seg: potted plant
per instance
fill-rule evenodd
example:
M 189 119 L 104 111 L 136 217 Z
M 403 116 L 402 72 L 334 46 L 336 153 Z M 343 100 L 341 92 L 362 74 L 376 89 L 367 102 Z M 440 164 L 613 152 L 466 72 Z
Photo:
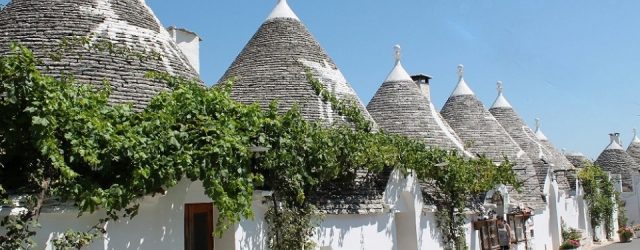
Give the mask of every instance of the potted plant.
M 567 240 L 563 242 L 563 243 L 560 247 L 560 249 L 578 249 L 580 246 L 580 241 L 576 240 Z
M 620 241 L 623 242 L 628 242 L 632 241 L 632 240 L 634 233 L 633 229 L 627 226 L 621 228 L 617 231 L 620 237 Z

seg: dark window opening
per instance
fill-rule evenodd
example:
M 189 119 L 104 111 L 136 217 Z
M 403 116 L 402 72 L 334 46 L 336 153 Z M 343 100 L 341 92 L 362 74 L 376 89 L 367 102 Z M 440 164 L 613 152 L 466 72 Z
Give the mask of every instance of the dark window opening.
M 184 230 L 185 244 L 185 250 L 213 250 L 213 205 L 209 202 L 204 204 L 185 204 L 185 226 Z

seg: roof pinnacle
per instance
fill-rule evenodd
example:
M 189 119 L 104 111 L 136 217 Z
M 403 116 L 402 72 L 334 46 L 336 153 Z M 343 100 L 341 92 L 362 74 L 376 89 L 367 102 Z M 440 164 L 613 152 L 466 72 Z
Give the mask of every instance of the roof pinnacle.
M 457 73 L 459 78 L 463 78 L 464 76 L 464 65 L 460 64 L 459 64 L 457 68 Z
M 456 87 L 452 93 L 451 96 L 472 95 L 474 95 L 473 91 L 471 90 L 467 84 L 464 79 L 464 65 L 460 64 L 457 67 L 458 83 Z
M 498 81 L 497 84 L 498 97 L 496 99 L 493 105 L 492 104 L 492 108 L 512 108 L 511 104 L 507 101 L 503 94 L 504 86 L 502 81 Z
M 544 133 L 542 132 L 541 127 L 541 119 L 539 118 L 537 118 L 535 119 L 536 123 L 536 129 L 535 134 L 538 139 L 542 141 L 547 141 L 548 139 Z
M 292 18 L 290 19 L 300 20 L 297 16 L 288 5 L 287 0 L 278 0 L 277 4 L 268 17 L 267 20 L 275 19 L 276 18 Z
M 633 138 L 631 143 L 634 144 L 640 144 L 640 138 L 638 138 L 638 133 L 636 132 L 638 132 L 636 128 L 634 128 L 633 131 Z
M 393 69 L 390 73 L 385 81 L 386 82 L 395 82 L 402 81 L 413 82 L 410 75 L 407 72 L 403 67 L 401 63 L 401 49 L 400 45 L 395 45 L 394 47 L 395 55 L 394 53 L 395 59 L 395 65 Z

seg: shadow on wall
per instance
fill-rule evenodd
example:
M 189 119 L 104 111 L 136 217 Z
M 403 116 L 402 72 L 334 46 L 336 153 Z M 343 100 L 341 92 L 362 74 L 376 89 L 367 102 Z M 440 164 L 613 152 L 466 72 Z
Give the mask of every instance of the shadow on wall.
M 316 232 L 316 241 L 319 247 L 331 246 L 338 249 L 371 249 L 374 247 L 377 249 L 395 249 L 393 239 L 395 235 L 395 229 L 393 225 L 393 215 L 388 212 L 383 214 L 361 215 L 328 215 L 324 218 Z M 352 244 L 358 242 L 356 246 Z
M 442 234 L 437 224 L 437 220 L 434 212 L 424 212 L 420 221 L 420 228 L 422 228 L 422 232 L 420 235 L 420 240 L 422 249 L 445 249 L 442 240 Z
M 107 247 L 102 249 L 182 249 L 184 245 L 184 204 L 187 203 L 191 192 L 197 192 L 189 182 L 180 182 L 177 186 L 173 187 L 166 196 L 147 197 L 141 204 L 139 214 L 131 220 L 122 221 L 110 224 L 107 228 L 108 234 L 105 240 Z M 210 202 L 208 198 L 203 197 L 198 199 L 201 203 Z M 198 190 L 202 194 L 202 190 Z
M 221 240 L 228 242 L 234 242 L 234 236 L 238 238 L 239 249 L 253 250 L 256 249 L 267 249 L 267 242 L 268 240 L 266 232 L 268 226 L 264 219 L 265 214 L 268 208 L 262 204 L 262 199 L 253 200 L 254 219 L 245 219 L 236 227 L 236 230 L 230 230 L 225 234 Z M 233 249 L 233 246 L 222 246 L 216 243 L 216 248 L 221 247 L 218 249 Z

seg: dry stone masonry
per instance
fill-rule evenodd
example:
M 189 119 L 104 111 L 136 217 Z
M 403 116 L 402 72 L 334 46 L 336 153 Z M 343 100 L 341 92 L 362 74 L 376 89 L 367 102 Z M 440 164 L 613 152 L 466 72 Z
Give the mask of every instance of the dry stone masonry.
M 610 134 L 611 142 L 607 148 L 601 153 L 595 162 L 595 164 L 612 173 L 613 174 L 621 174 L 622 180 L 623 192 L 629 192 L 633 190 L 632 175 L 638 175 L 640 167 L 634 160 L 622 147 L 620 144 L 619 132 Z
M 536 208 L 540 208 L 544 206 L 539 186 L 540 186 L 531 160 L 526 154 L 509 135 L 493 116 L 475 96 L 463 78 L 463 68 L 459 65 L 459 81 L 456 88 L 443 107 L 441 111 L 442 116 L 450 125 L 454 129 L 465 145 L 465 149 L 475 154 L 484 155 L 496 162 L 502 162 L 506 156 L 510 161 L 514 163 L 514 171 L 519 179 L 524 182 L 523 192 L 519 193 L 514 190 L 509 193 L 516 204 L 523 203 L 529 207 Z
M 103 81 L 108 80 L 112 88 L 111 101 L 115 103 L 133 103 L 136 109 L 143 108 L 154 95 L 166 89 L 165 85 L 148 79 L 143 76 L 150 70 L 166 72 L 189 78 L 198 78 L 197 74 L 150 9 L 143 0 L 52 0 L 48 1 L 28 0 L 13 0 L 0 13 L 0 54 L 7 54 L 10 42 L 18 42 L 32 49 L 37 57 L 49 67 L 41 69 L 52 76 L 59 76 L 64 73 L 73 74 L 79 82 L 92 84 L 99 88 L 103 86 Z M 65 47 L 61 45 L 62 40 L 73 38 L 91 37 L 91 43 L 106 42 L 119 49 L 130 49 L 127 55 L 89 49 L 81 44 L 72 44 Z M 149 58 L 141 60 L 136 55 L 158 54 L 159 58 Z M 51 60 L 50 55 L 60 54 L 61 60 Z
M 545 179 L 550 168 L 554 170 L 572 167 L 565 157 L 552 152 L 555 148 L 550 144 L 546 145 L 541 141 L 521 118 L 504 96 L 502 82 L 498 82 L 498 88 L 499 94 L 493 105 L 489 110 L 491 114 L 495 117 L 500 124 L 508 133 L 511 137 L 527 154 L 532 161 L 536 172 L 539 184 L 542 189 L 545 185 Z M 560 189 L 568 191 L 570 186 L 564 174 L 565 173 L 556 173 L 556 180 Z
M 221 78 L 220 82 L 235 79 L 232 91 L 232 98 L 245 103 L 258 103 L 266 108 L 272 101 L 277 101 L 279 110 L 288 110 L 297 105 L 306 119 L 330 124 L 343 123 L 345 119 L 332 109 L 331 104 L 322 100 L 307 79 L 306 72 L 310 71 L 314 77 L 322 82 L 327 90 L 333 92 L 339 99 L 353 101 L 368 119 L 377 126 L 354 91 L 333 61 L 290 8 L 285 0 L 281 0 Z M 390 172 L 374 174 L 362 170 L 356 173 L 355 182 L 338 183 L 334 186 L 323 188 L 315 198 L 322 212 L 329 214 L 357 214 L 380 213 L 384 208 L 383 195 Z
M 353 101 L 369 119 L 370 117 L 366 109 L 333 61 L 299 19 L 288 16 L 275 16 L 271 15 L 261 26 L 229 68 L 219 82 L 235 78 L 232 96 L 237 100 L 247 103 L 257 102 L 264 107 L 268 106 L 273 100 L 278 101 L 280 110 L 288 110 L 297 104 L 305 118 L 331 123 L 344 120 L 332 109 L 330 104 L 322 101 L 308 81 L 305 71 L 310 70 L 316 78 L 324 84 L 326 89 L 333 92 L 341 99 Z
M 374 119 L 381 129 L 391 133 L 399 134 L 422 140 L 426 143 L 431 146 L 449 150 L 462 150 L 462 145 L 459 138 L 455 134 L 452 129 L 441 117 L 432 104 L 429 99 L 420 89 L 402 66 L 400 60 L 398 59 L 394 68 L 387 79 L 382 84 L 368 105 L 367 108 Z

